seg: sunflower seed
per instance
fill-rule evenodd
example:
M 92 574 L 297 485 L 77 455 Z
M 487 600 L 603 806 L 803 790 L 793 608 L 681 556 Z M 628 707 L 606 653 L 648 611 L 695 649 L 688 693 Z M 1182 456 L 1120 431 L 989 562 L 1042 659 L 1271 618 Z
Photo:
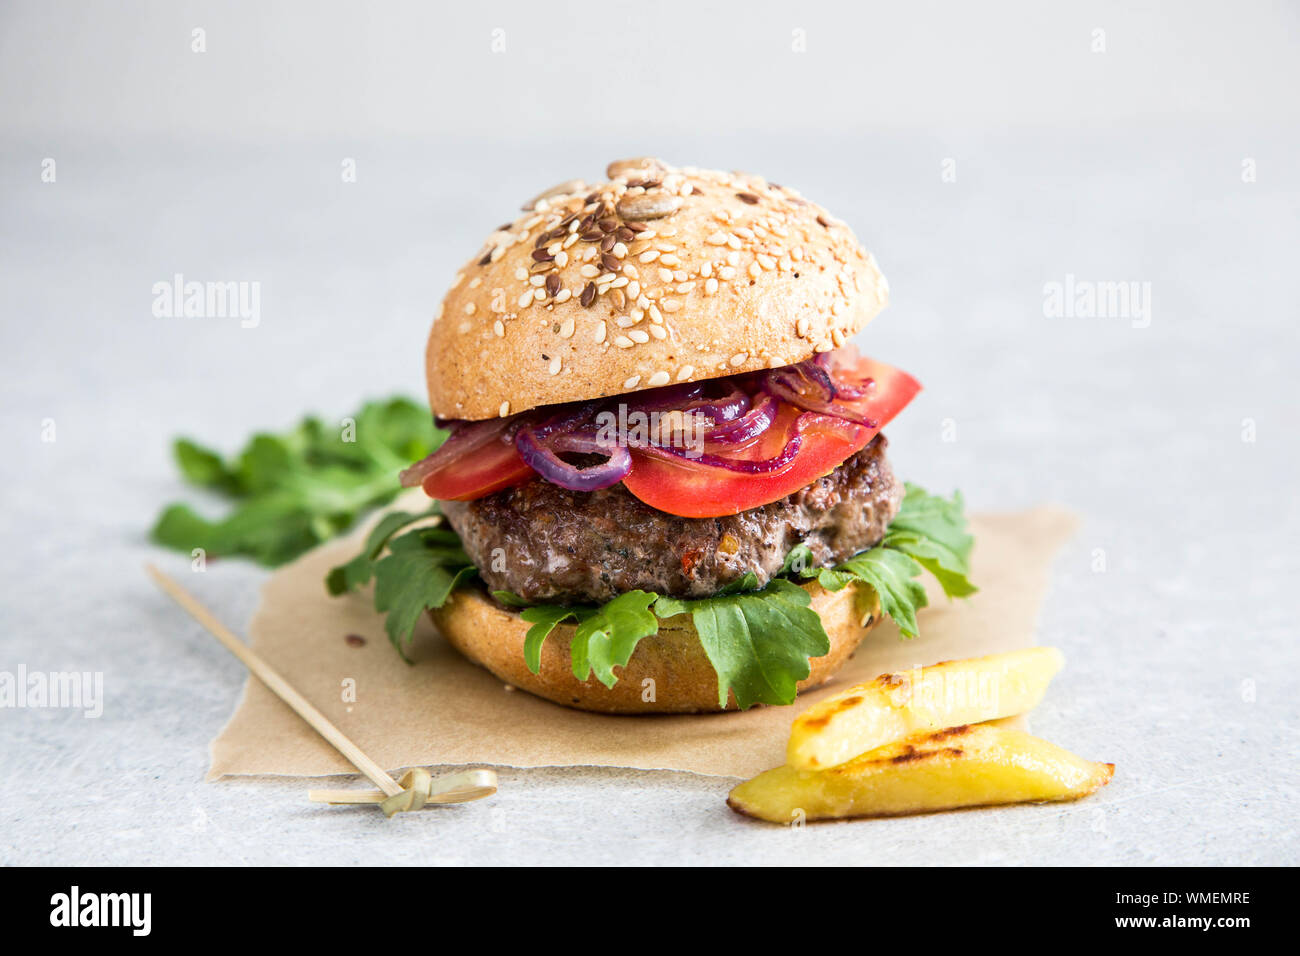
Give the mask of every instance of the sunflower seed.
M 520 208 L 526 211 L 532 211 L 540 201 L 557 196 L 575 193 L 584 188 L 585 184 L 582 180 L 570 180 L 552 187 L 540 193 Z
M 665 165 L 659 160 L 652 157 L 637 157 L 613 161 L 607 165 L 606 176 L 611 180 L 630 173 L 638 173 L 659 175 L 666 171 Z
M 655 193 L 621 198 L 616 208 L 619 215 L 628 220 L 651 220 L 671 216 L 680 208 L 682 201 L 680 197 L 662 193 Z

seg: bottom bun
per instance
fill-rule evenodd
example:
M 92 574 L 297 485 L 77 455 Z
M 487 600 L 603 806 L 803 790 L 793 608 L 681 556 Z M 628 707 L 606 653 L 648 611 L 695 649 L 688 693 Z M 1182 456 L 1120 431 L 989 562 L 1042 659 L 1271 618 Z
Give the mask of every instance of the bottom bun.
M 557 625 L 543 645 L 539 674 L 530 673 L 524 661 L 525 634 L 530 626 L 514 611 L 502 607 L 478 589 L 457 589 L 443 607 L 429 612 L 440 632 L 459 652 L 510 685 L 559 704 L 583 710 L 614 714 L 719 712 L 717 675 L 705 654 L 689 614 L 661 620 L 658 633 L 641 639 L 627 666 L 616 671 L 620 680 L 608 689 L 592 675 L 579 682 L 572 674 L 569 647 L 575 631 L 573 624 Z M 815 582 L 803 583 L 830 639 L 830 653 L 810 660 L 810 676 L 797 685 L 800 692 L 824 683 L 845 663 L 880 617 L 879 605 L 873 590 L 853 584 L 833 593 Z M 727 710 L 737 709 L 734 694 L 729 697 Z

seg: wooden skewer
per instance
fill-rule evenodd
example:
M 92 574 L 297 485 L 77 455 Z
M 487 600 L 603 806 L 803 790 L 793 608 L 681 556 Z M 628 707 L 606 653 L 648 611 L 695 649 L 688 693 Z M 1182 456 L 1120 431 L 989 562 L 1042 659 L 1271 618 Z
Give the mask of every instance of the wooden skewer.
M 466 802 L 492 795 L 497 789 L 497 778 L 495 772 L 478 769 L 440 777 L 426 802 L 443 804 Z M 386 795 L 378 790 L 334 789 L 330 790 L 310 790 L 308 796 L 311 801 L 334 804 L 380 804 L 386 799 Z
M 261 681 L 376 785 L 382 793 L 371 791 L 311 791 L 308 796 L 315 801 L 318 794 L 327 795 L 329 803 L 379 803 L 404 792 L 403 787 L 359 748 L 262 658 L 225 626 L 176 581 L 150 563 L 145 568 L 158 586 L 210 632 Z M 433 782 L 426 803 L 462 802 L 488 796 L 496 791 L 496 774 L 489 770 L 476 770 L 451 775 Z

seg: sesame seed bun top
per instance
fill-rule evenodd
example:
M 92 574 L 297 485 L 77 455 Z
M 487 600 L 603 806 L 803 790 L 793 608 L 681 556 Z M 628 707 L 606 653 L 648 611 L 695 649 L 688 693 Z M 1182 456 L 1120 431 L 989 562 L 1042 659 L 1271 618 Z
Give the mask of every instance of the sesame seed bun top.
M 793 190 L 744 173 L 672 167 L 650 158 L 611 162 L 604 181 L 567 181 L 525 204 L 522 216 L 498 229 L 458 275 L 438 311 L 428 341 L 426 364 L 431 407 L 441 417 L 477 420 L 562 402 L 587 399 L 795 363 L 836 347 L 865 326 L 887 303 L 888 285 L 874 261 L 846 225 Z

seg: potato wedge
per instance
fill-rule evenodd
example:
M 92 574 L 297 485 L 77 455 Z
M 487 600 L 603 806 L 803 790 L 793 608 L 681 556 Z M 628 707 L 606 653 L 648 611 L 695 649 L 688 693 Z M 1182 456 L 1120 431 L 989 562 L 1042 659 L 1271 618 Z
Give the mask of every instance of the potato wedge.
M 787 750 L 787 764 L 800 769 L 822 769 L 835 766 L 883 745 L 917 734 L 1019 714 L 1033 708 L 1041 699 L 1051 679 L 1065 663 L 1062 654 L 1055 648 L 1038 647 L 1012 652 L 940 663 L 932 666 L 880 676 L 871 681 L 854 686 L 807 709 L 794 720 Z
M 1110 782 L 1115 765 L 1084 760 L 1053 744 L 1023 732 L 988 724 L 952 728 L 888 744 L 843 764 L 823 770 L 805 770 L 784 766 L 764 773 L 732 789 L 727 804 L 736 812 L 772 822 L 905 815 L 974 806 L 1077 799 Z

